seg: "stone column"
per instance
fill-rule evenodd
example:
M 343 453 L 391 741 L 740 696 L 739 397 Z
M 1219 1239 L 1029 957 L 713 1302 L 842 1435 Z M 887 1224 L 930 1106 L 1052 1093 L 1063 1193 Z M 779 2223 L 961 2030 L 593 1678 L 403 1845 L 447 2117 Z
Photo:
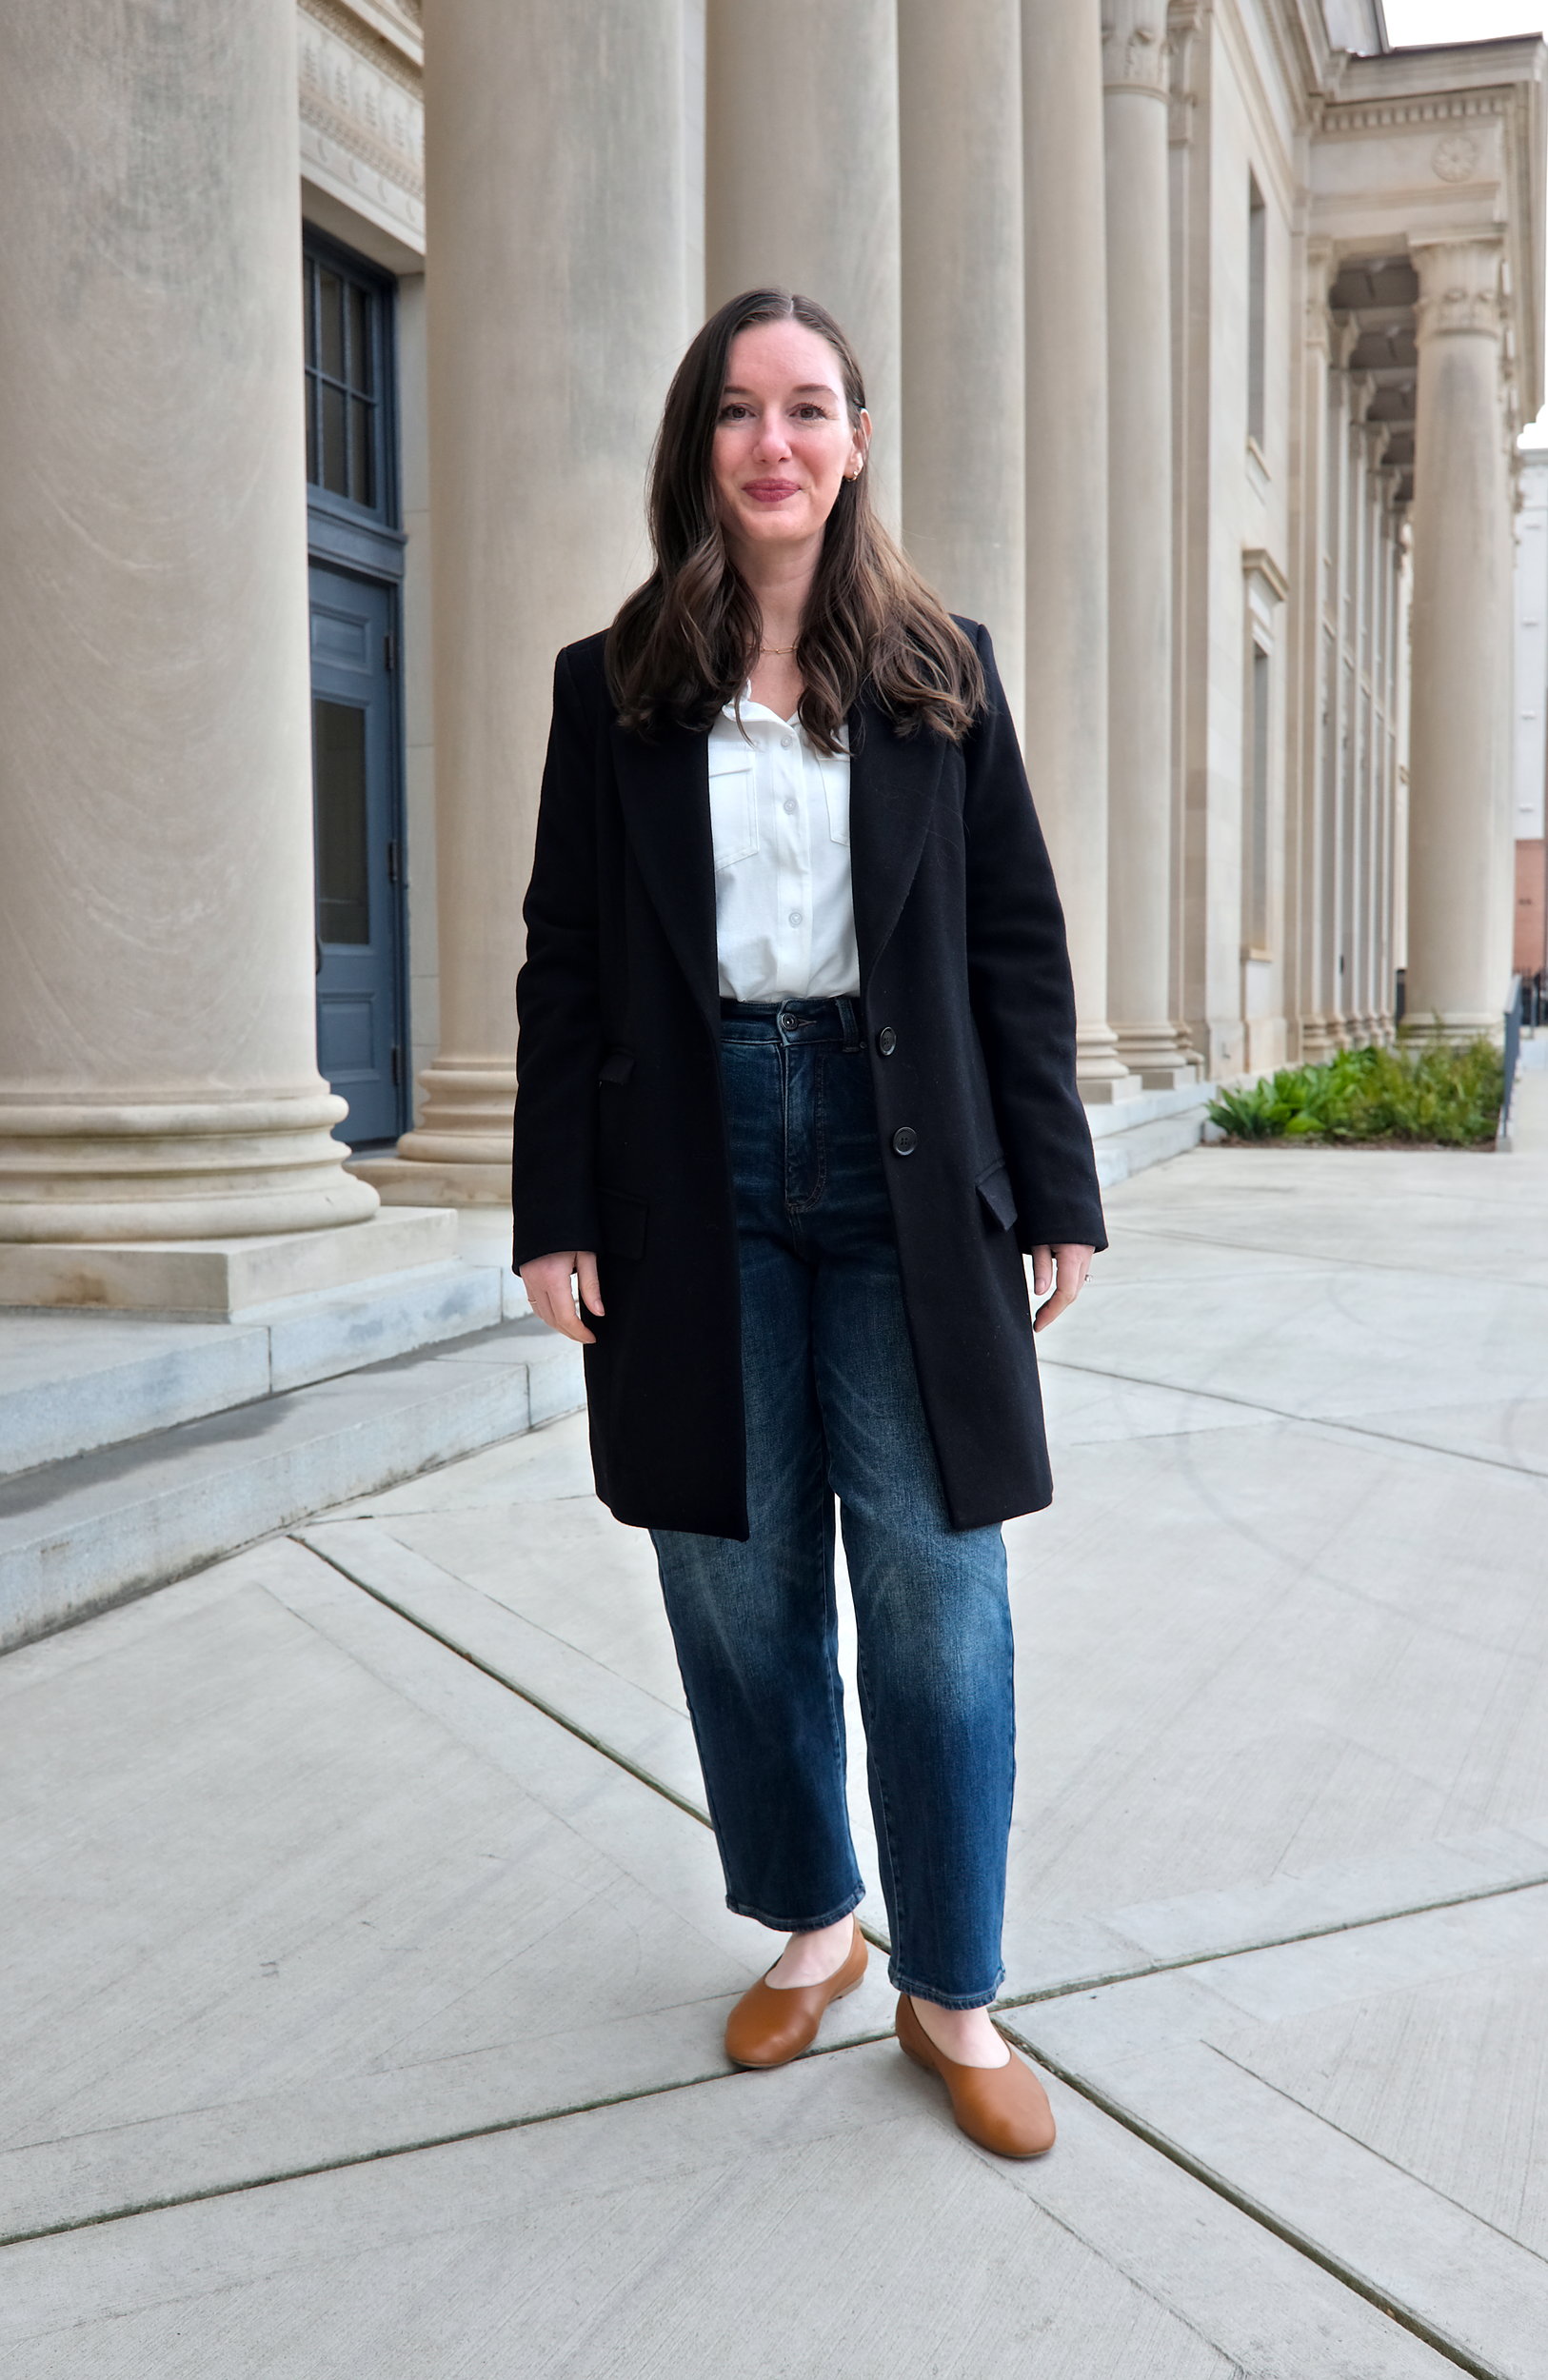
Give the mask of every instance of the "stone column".
M 1169 1087 L 1193 1077 L 1182 1035 L 1171 1015 L 1173 469 L 1166 0 L 1101 0 L 1104 93 L 1109 432 L 1110 1010 L 1121 1057 L 1148 1087 Z
M 705 297 L 711 310 L 744 288 L 777 284 L 814 298 L 835 315 L 859 354 L 877 433 L 869 466 L 873 497 L 890 527 L 899 527 L 902 424 L 899 98 L 899 48 L 894 0 L 707 0 Z M 959 258 L 955 277 L 970 278 Z
M 1322 894 L 1325 835 L 1326 735 L 1324 718 L 1329 663 L 1324 623 L 1327 579 L 1325 524 L 1329 462 L 1329 290 L 1333 261 L 1329 244 L 1320 240 L 1307 243 L 1300 390 L 1293 422 L 1299 503 L 1292 511 L 1296 561 L 1291 570 L 1287 773 L 1287 806 L 1291 830 L 1287 846 L 1285 931 L 1287 961 L 1286 1010 L 1292 1061 L 1315 1061 L 1324 1056 L 1329 1041 L 1323 1000 L 1323 954 L 1330 927 Z
M 1083 1098 L 1101 1102 L 1141 1087 L 1121 1060 L 1108 1014 L 1108 469 L 1105 212 L 1101 18 L 1093 0 L 1022 0 L 1022 110 L 1024 130 L 1026 645 L 1023 743 L 1034 793 L 1049 842 L 1066 919 L 1078 1009 L 1078 1070 Z
M 987 623 L 1014 714 L 1022 718 L 1024 610 L 1022 185 L 1020 0 L 958 0 L 948 11 L 936 0 L 899 0 L 900 132 L 902 160 L 903 521 L 909 555 L 955 610 Z
M 1347 365 L 1358 337 L 1358 326 L 1342 318 L 1336 325 L 1329 387 L 1327 540 L 1331 637 L 1328 649 L 1323 809 L 1324 835 L 1322 898 L 1327 925 L 1322 954 L 1321 1002 L 1329 1052 L 1349 1045 L 1348 879 L 1348 833 L 1353 740 L 1351 695 L 1354 679 L 1349 642 L 1353 602 L 1350 528 L 1351 439 L 1351 393 Z
M 298 218 L 297 73 L 294 0 L 183 0 L 175 10 L 15 0 L 0 27 L 0 145 L 7 204 L 0 250 L 0 1241 L 162 1240 L 310 1230 L 368 1216 L 376 1194 L 345 1173 L 329 1128 L 345 1114 L 315 1064 L 310 761 Z
M 1503 948 L 1499 806 L 1505 776 L 1497 745 L 1510 724 L 1502 713 L 1498 641 L 1509 636 L 1502 555 L 1508 497 L 1499 398 L 1501 315 L 1499 238 L 1488 236 L 1412 244 L 1419 279 L 1409 838 L 1408 1024 L 1413 1033 L 1455 1040 L 1498 1031 L 1507 984 L 1499 966 Z
M 363 1168 L 388 1198 L 466 1204 L 508 1200 L 515 1035 L 514 985 L 557 647 L 605 625 L 649 565 L 642 505 L 648 456 L 668 381 L 687 338 L 682 0 L 601 0 L 583 10 L 556 0 L 515 10 L 507 0 L 427 0 L 425 8 L 428 365 L 440 1049 L 425 1077 L 423 1117 L 391 1160 Z
M 1384 460 L 1379 474 L 1381 496 L 1379 553 L 1381 641 L 1379 659 L 1379 873 L 1376 963 L 1376 1028 L 1379 1039 L 1389 1042 L 1393 1033 L 1395 990 L 1394 903 L 1396 865 L 1396 833 L 1398 653 L 1399 590 L 1397 504 L 1401 473 Z
M 1350 603 L 1349 630 L 1348 792 L 1344 824 L 1345 880 L 1342 943 L 1346 958 L 1342 998 L 1351 1045 L 1361 1045 L 1369 1039 L 1363 992 L 1366 953 L 1365 912 L 1368 894 L 1368 829 L 1370 806 L 1368 664 L 1370 578 L 1369 434 L 1365 416 L 1375 388 L 1367 374 L 1351 374 L 1349 381 L 1348 579 Z

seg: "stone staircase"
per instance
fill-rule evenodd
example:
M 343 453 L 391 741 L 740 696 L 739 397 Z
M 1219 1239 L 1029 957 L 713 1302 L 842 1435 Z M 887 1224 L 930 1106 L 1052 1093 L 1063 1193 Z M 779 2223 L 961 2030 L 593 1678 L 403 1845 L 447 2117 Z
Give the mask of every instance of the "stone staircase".
M 574 1409 L 584 1401 L 580 1351 L 530 1319 L 519 1285 L 501 1262 L 453 1258 L 330 1293 L 290 1297 L 222 1323 L 123 1313 L 0 1312 L 0 1650 L 162 1584 L 350 1497 L 367 1494 Z

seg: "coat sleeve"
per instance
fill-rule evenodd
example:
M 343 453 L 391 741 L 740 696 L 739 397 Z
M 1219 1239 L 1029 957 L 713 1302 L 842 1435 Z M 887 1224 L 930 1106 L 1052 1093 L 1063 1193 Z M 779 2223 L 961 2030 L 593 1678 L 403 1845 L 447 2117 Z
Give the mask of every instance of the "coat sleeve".
M 598 1067 L 600 1062 L 599 940 L 593 741 L 566 650 L 556 661 L 553 716 L 541 789 L 533 868 L 523 912 L 527 933 L 526 956 L 516 984 L 519 1028 L 512 1177 L 515 1267 L 542 1254 L 597 1249 L 596 1149 Z
M 1076 1085 L 1074 996 L 1062 907 L 987 631 L 979 625 L 975 637 L 986 682 L 987 706 L 964 745 L 969 993 L 1018 1205 L 1018 1240 L 1025 1252 L 1041 1244 L 1107 1245 L 1089 1127 Z

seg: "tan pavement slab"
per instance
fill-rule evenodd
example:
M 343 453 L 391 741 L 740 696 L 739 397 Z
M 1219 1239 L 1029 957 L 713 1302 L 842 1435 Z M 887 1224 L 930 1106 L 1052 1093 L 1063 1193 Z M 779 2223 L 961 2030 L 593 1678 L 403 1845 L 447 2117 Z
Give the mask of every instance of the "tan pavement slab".
M 8 1953 L 0 1973 L 0 2237 L 727 2072 L 720 2036 L 730 2003 L 766 1962 L 769 1935 L 728 1913 L 708 1829 L 388 1612 L 303 1548 L 277 1539 L 189 1582 L 11 1656 L 0 1667 L 0 1892 Z M 888 2029 L 895 2000 L 876 1972 L 828 2020 L 828 2042 Z
M 777 2075 L 739 2077 L 0 2251 L 0 2363 L 31 2380 L 216 2380 L 249 2372 L 283 2380 L 1440 2380 L 1457 2367 L 1057 2083 L 1062 2139 L 1050 2156 L 1027 2167 L 984 2158 L 952 2129 L 938 2087 L 885 2045 L 810 2059 Z
M 1540 1481 L 1315 1424 L 1270 1423 L 1064 1444 L 1054 1508 L 1008 1528 L 1019 1651 L 1020 1768 L 1006 1938 L 1007 1995 L 1022 1995 L 1430 1905 L 1548 1876 L 1548 1612 L 1538 1588 L 1545 1496 Z M 570 1421 L 374 1499 L 376 1517 L 314 1523 L 307 1537 L 368 1584 L 696 1805 L 703 1793 L 646 1540 L 616 1525 L 588 1494 L 582 1424 Z M 871 1859 L 858 1717 L 851 1704 L 852 1811 L 863 1865 Z M 885 1917 L 873 1892 L 864 1914 L 880 1932 Z
M 1548 1891 L 1540 1888 L 1224 1960 L 1025 2009 L 1011 2019 L 1023 2038 L 1243 2204 L 1419 2323 L 1473 2370 L 1513 2380 L 1541 2380 L 1548 2357 Z

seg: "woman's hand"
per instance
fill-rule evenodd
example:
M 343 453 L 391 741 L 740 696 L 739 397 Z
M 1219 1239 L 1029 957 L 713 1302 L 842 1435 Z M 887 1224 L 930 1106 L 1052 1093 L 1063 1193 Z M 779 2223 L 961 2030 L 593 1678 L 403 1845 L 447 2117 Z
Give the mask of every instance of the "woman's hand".
M 1090 1245 L 1062 1244 L 1051 1247 L 1043 1244 L 1033 1250 L 1033 1283 L 1036 1296 L 1045 1300 L 1038 1309 L 1034 1320 L 1034 1331 L 1041 1331 L 1053 1322 L 1075 1299 L 1087 1278 L 1095 1250 Z
M 601 1317 L 605 1312 L 600 1289 L 595 1253 L 585 1250 L 551 1254 L 527 1261 L 519 1269 L 534 1313 L 545 1323 L 570 1339 L 588 1345 L 595 1343 L 595 1334 L 587 1328 L 571 1294 L 571 1277 L 577 1277 L 582 1308 Z

